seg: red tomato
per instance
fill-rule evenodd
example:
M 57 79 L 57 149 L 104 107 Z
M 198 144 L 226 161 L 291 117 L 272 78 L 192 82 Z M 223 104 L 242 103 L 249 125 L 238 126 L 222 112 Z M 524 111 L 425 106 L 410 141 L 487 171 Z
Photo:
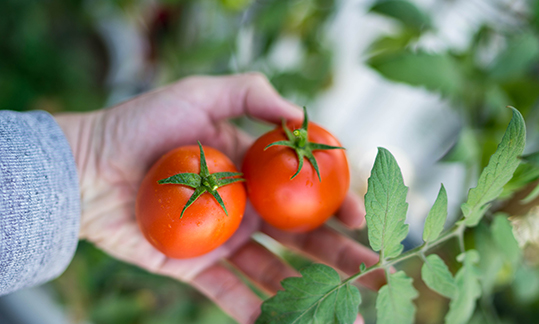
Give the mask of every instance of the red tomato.
M 278 127 L 260 137 L 248 151 L 244 159 L 243 171 L 246 181 L 249 198 L 253 206 L 264 220 L 276 228 L 292 232 L 303 232 L 312 230 L 324 223 L 329 217 L 335 213 L 343 201 L 349 188 L 350 179 L 348 163 L 344 150 L 340 149 L 326 150 L 314 150 L 313 154 L 318 164 L 321 180 L 320 182 L 315 169 L 308 159 L 304 157 L 304 163 L 302 169 L 296 177 L 291 179 L 298 169 L 298 157 L 294 149 L 286 146 L 273 146 L 264 150 L 268 145 L 277 141 L 284 141 L 288 139 L 282 127 Z M 334 146 L 341 146 L 336 138 L 317 124 L 310 122 L 308 126 L 308 141 Z M 292 130 L 301 128 L 300 124 L 287 123 L 288 127 Z
M 176 258 L 187 258 L 199 256 L 216 248 L 229 239 L 238 228 L 243 216 L 246 202 L 246 193 L 243 183 L 237 182 L 220 187 L 216 190 L 222 199 L 228 212 L 228 216 L 215 198 L 208 192 L 203 193 L 193 204 L 186 208 L 182 217 L 180 216 L 186 204 L 196 190 L 186 185 L 168 183 L 159 185 L 158 181 L 175 175 L 179 173 L 200 173 L 200 152 L 198 146 L 184 146 L 176 149 L 166 154 L 154 164 L 143 180 L 138 193 L 136 204 L 136 215 L 139 226 L 146 239 L 157 249 L 169 257 Z M 208 170 L 212 174 L 218 172 L 238 172 L 232 162 L 222 153 L 215 149 L 208 147 L 204 147 Z

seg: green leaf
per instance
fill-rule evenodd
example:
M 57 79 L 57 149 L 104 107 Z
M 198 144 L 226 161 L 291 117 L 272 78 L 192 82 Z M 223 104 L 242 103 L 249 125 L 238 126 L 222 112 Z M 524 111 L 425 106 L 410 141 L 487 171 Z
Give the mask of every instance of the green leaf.
M 450 149 L 448 153 L 440 160 L 443 162 L 461 162 L 467 165 L 473 165 L 479 160 L 480 154 L 480 147 L 476 135 L 473 130 L 468 127 L 464 127 L 461 131 L 458 139 L 454 146 Z
M 520 164 L 515 171 L 512 178 L 508 181 L 506 185 L 504 186 L 502 194 L 497 198 L 501 199 L 510 198 L 514 193 L 521 190 L 528 185 L 535 181 L 539 179 L 539 168 L 531 164 L 527 163 L 520 163 Z M 526 197 L 525 200 L 530 199 L 534 199 Z
M 262 312 L 255 324 L 283 324 L 292 323 L 296 324 L 311 323 L 333 323 L 338 324 L 353 323 L 357 316 L 359 305 L 361 301 L 361 297 L 357 288 L 350 284 L 343 285 L 337 272 L 330 267 L 320 264 L 313 264 L 300 271 L 302 278 L 292 277 L 282 280 L 282 287 L 286 290 L 277 292 L 275 296 L 265 301 L 262 305 Z
M 459 64 L 453 57 L 447 54 L 433 54 L 422 52 L 414 52 L 407 50 L 395 51 L 374 56 L 368 61 L 369 65 L 385 77 L 394 81 L 406 83 L 413 86 L 421 86 L 433 91 L 439 91 L 444 94 L 456 97 L 460 96 L 462 92 L 462 86 L 465 80 Z
M 533 152 L 535 153 L 528 154 L 520 157 L 523 161 L 537 167 L 539 167 L 539 152 Z
M 403 246 L 399 243 L 406 238 L 408 231 L 408 225 L 404 224 L 405 219 L 408 206 L 406 202 L 407 188 L 404 184 L 400 169 L 393 155 L 387 150 L 379 147 L 377 156 L 368 181 L 368 188 L 365 198 L 366 217 L 369 241 L 372 248 L 376 251 L 380 251 L 380 259 L 385 259 L 398 256 L 402 252 Z
M 475 265 L 479 260 L 479 255 L 477 251 L 473 250 L 470 250 L 458 256 L 460 257 L 456 258 L 464 264 L 455 276 L 455 281 L 457 288 L 457 292 L 451 301 L 449 311 L 446 316 L 446 324 L 463 324 L 467 323 L 473 314 L 475 309 L 476 301 L 481 295 L 481 287 L 479 283 L 479 272 Z
M 489 225 L 488 227 L 486 223 L 480 222 L 473 232 L 473 239 L 475 243 L 474 249 L 477 250 L 481 257 L 477 266 L 480 273 L 482 293 L 488 295 L 492 294 L 496 285 L 504 284 L 506 283 L 500 282 L 500 278 L 508 276 L 500 275 L 503 271 L 504 263 L 504 257 L 498 250 L 497 246 L 494 241 L 492 236 L 492 232 Z
M 423 280 L 428 287 L 434 291 L 440 294 L 449 298 L 453 298 L 455 295 L 457 290 L 454 279 L 448 268 L 442 259 L 436 254 L 432 254 L 424 259 L 424 263 L 421 270 L 421 275 Z
M 497 246 L 498 251 L 500 251 L 511 264 L 515 268 L 520 262 L 522 256 L 522 252 L 513 234 L 513 228 L 508 219 L 507 220 L 507 216 L 501 213 L 495 214 L 495 216 L 491 226 L 492 236 Z
M 469 191 L 467 202 L 460 206 L 465 217 L 464 222 L 468 227 L 476 226 L 490 206 L 490 202 L 497 198 L 502 192 L 505 184 L 509 181 L 520 162 L 518 157 L 522 154 L 525 144 L 526 132 L 524 120 L 519 111 L 512 107 L 513 112 L 513 116 L 502 139 L 495 153 L 491 157 L 488 164 L 482 172 L 479 178 L 477 186 Z
M 536 185 L 534 189 L 524 198 L 523 198 L 521 202 L 524 204 L 526 204 L 530 203 L 538 197 L 539 197 L 539 185 Z
M 393 324 L 398 323 L 400 324 L 413 323 L 415 315 L 416 308 L 412 301 L 414 299 L 418 296 L 418 292 L 413 287 L 411 278 L 407 277 L 403 271 L 399 271 L 389 276 L 388 284 L 382 287 L 379 291 L 376 302 L 377 314 L 377 324 Z
M 530 67 L 539 60 L 539 41 L 533 33 L 527 32 L 529 33 L 518 33 L 519 36 L 509 40 L 506 50 L 499 55 L 490 69 L 490 75 L 493 79 L 505 82 L 521 77 L 530 71 Z
M 443 227 L 447 217 L 447 194 L 443 184 L 442 184 L 437 198 L 426 219 L 424 228 L 423 233 L 423 241 L 428 242 L 435 240 L 439 236 L 443 229 Z
M 386 0 L 384 1 L 378 1 L 370 10 L 370 11 L 396 19 L 402 23 L 406 27 L 416 30 L 420 30 L 424 28 L 429 28 L 431 24 L 429 16 L 422 11 L 416 6 L 409 1 L 399 0 Z

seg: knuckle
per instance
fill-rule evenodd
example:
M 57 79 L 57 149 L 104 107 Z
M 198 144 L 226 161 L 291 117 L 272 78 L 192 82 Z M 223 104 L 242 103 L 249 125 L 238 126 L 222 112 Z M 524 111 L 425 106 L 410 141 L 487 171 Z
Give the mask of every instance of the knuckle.
M 250 83 L 261 84 L 265 85 L 269 85 L 270 84 L 268 79 L 265 74 L 255 71 L 253 72 L 249 72 L 244 74 L 245 77 L 247 82 Z

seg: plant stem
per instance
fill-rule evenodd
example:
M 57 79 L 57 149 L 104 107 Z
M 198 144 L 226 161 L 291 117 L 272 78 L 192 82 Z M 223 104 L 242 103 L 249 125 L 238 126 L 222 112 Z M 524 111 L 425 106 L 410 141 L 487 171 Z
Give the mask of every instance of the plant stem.
M 434 241 L 425 243 L 419 246 L 404 253 L 393 259 L 389 260 L 383 260 L 382 257 L 378 263 L 368 268 L 363 272 L 359 272 L 353 275 L 346 279 L 342 282 L 341 286 L 358 279 L 369 273 L 379 269 L 384 268 L 387 272 L 391 266 L 413 257 L 417 256 L 418 257 L 424 256 L 425 253 L 433 248 L 438 245 L 454 237 L 456 237 L 463 242 L 463 237 L 465 226 L 465 224 L 455 225 L 455 226 L 443 234 Z

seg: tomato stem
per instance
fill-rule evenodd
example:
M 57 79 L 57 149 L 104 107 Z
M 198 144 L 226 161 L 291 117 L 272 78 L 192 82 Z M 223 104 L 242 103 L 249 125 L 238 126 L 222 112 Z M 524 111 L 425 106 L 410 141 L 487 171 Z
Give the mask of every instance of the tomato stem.
M 219 172 L 211 174 L 208 169 L 204 152 L 201 143 L 198 141 L 200 152 L 200 170 L 199 174 L 193 173 L 179 173 L 170 177 L 158 181 L 159 184 L 174 184 L 185 185 L 195 189 L 195 190 L 182 210 L 180 217 L 181 220 L 186 209 L 190 206 L 203 194 L 207 192 L 213 196 L 220 205 L 227 216 L 228 214 L 226 207 L 222 199 L 217 190 L 219 188 L 226 185 L 241 181 L 246 181 L 242 178 L 237 178 L 238 176 L 242 176 L 243 174 L 239 172 Z
M 301 128 L 295 129 L 292 133 L 288 128 L 284 119 L 282 122 L 282 127 L 288 140 L 283 140 L 274 142 L 266 146 L 263 150 L 266 150 L 273 146 L 285 146 L 289 147 L 295 151 L 298 158 L 298 167 L 296 173 L 289 179 L 291 180 L 295 178 L 300 172 L 303 166 L 304 158 L 307 158 L 315 170 L 320 182 L 322 181 L 318 165 L 316 159 L 313 154 L 313 151 L 318 150 L 344 149 L 343 147 L 337 146 L 332 146 L 320 143 L 308 142 L 308 125 L 309 121 L 307 113 L 306 107 L 303 107 L 304 113 L 304 119 Z

